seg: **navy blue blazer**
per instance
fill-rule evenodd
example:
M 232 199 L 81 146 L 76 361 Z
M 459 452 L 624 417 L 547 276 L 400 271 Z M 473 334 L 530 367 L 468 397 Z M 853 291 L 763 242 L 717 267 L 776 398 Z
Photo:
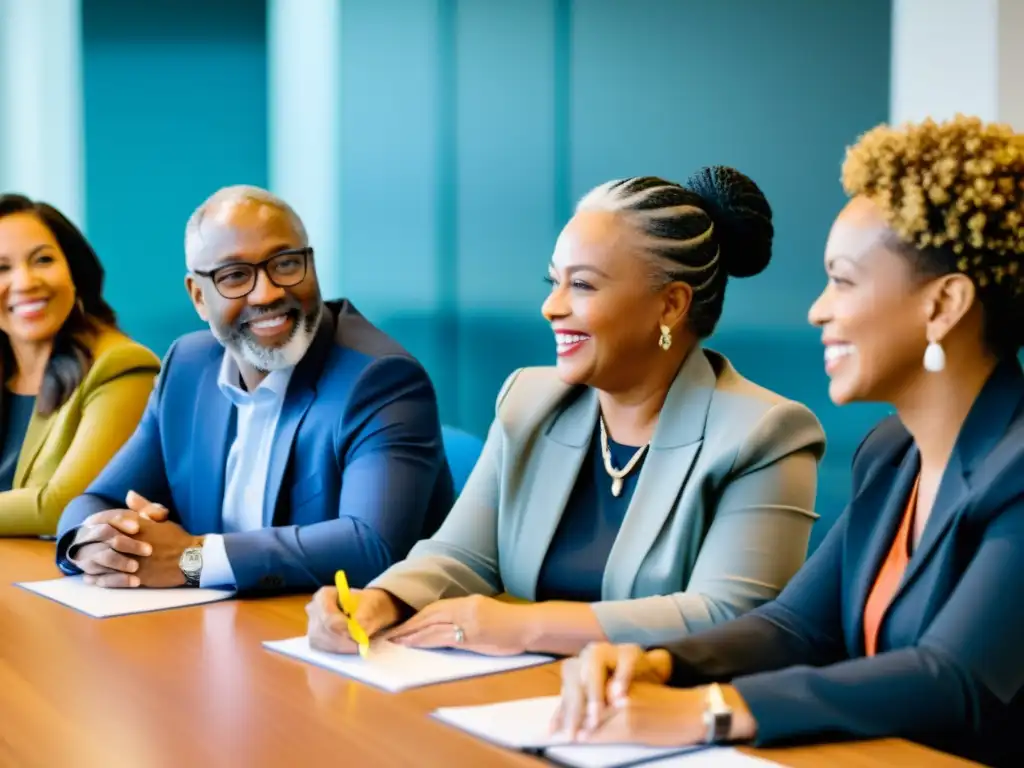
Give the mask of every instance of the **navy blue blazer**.
M 424 368 L 392 339 L 368 322 L 348 301 L 329 302 L 315 340 L 291 376 L 272 448 L 261 530 L 226 534 L 223 542 L 240 591 L 309 590 L 332 583 L 336 569 L 344 568 L 350 580 L 361 587 L 406 555 L 414 542 L 433 534 L 454 502 L 453 484 L 444 453 L 435 392 Z M 178 338 L 167 354 L 153 394 L 138 429 L 84 495 L 68 504 L 58 526 L 57 563 L 66 574 L 79 572 L 64 556 L 78 526 L 94 512 L 121 506 L 129 489 L 166 506 L 174 519 L 192 534 L 221 533 L 226 458 L 235 433 L 236 410 L 217 385 L 224 349 L 207 330 Z
M 758 744 L 851 738 L 904 737 L 990 764 L 1024 765 L 1024 454 L 1024 375 L 1016 361 L 1000 364 L 986 384 L 963 425 L 920 540 L 881 627 L 877 656 L 865 658 L 863 612 L 867 596 L 900 522 L 918 470 L 919 454 L 909 434 L 895 417 L 883 421 L 866 437 L 853 461 L 853 499 L 824 541 L 776 600 L 740 618 L 668 647 L 674 659 L 672 684 L 686 687 L 712 681 L 732 681 L 758 720 Z

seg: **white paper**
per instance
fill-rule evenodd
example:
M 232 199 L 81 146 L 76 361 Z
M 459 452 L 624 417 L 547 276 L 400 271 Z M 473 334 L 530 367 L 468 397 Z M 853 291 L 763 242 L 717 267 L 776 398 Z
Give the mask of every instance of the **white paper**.
M 326 653 L 310 648 L 307 637 L 303 636 L 281 641 L 265 642 L 264 646 L 271 650 L 305 661 L 391 692 L 397 692 L 416 687 L 508 671 L 553 662 L 553 657 L 531 654 L 503 657 L 492 657 L 459 650 L 425 650 L 405 647 L 380 640 L 372 642 L 368 658 L 364 659 L 357 654 L 347 655 Z
M 235 591 L 197 588 L 163 589 L 133 588 L 114 589 L 85 584 L 82 575 L 35 582 L 24 582 L 17 585 L 75 609 L 95 618 L 101 618 L 165 610 L 209 603 L 231 598 Z
M 564 734 L 551 734 L 550 726 L 559 702 L 557 695 L 516 700 L 483 706 L 441 708 L 433 713 L 436 718 L 488 741 L 513 749 L 534 749 L 545 748 L 545 756 L 566 765 L 582 768 L 612 768 L 642 760 L 679 753 L 679 748 L 663 749 L 629 745 L 570 745 Z
M 723 747 L 695 751 L 688 754 L 681 754 L 661 760 L 643 763 L 642 768 L 770 768 L 779 764 L 743 753 L 733 748 Z
M 642 762 L 644 768 L 651 766 L 688 766 L 692 764 L 685 761 L 710 750 L 704 747 L 684 748 L 659 748 L 634 745 L 574 745 L 548 748 L 544 751 L 545 757 L 560 764 L 574 768 L 618 768 Z M 658 756 L 667 756 L 659 761 Z
M 483 706 L 441 708 L 432 713 L 437 719 L 493 743 L 512 749 L 543 750 L 544 756 L 557 763 L 575 768 L 616 768 L 641 763 L 646 768 L 700 768 L 704 766 L 767 766 L 771 764 L 728 748 L 709 748 L 702 746 L 687 748 L 661 748 L 623 744 L 569 744 L 564 734 L 550 733 L 550 726 L 559 702 L 559 697 L 552 696 L 516 700 Z
M 515 749 L 530 749 L 569 743 L 566 739 L 550 733 L 550 726 L 559 702 L 559 696 L 549 696 L 516 700 L 481 706 L 439 708 L 433 714 L 437 719 L 499 745 Z

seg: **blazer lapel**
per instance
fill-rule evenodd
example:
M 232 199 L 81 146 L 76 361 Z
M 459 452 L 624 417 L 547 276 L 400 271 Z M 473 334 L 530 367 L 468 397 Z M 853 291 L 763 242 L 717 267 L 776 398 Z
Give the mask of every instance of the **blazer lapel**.
M 968 486 L 965 480 L 960 459 L 954 452 L 944 473 L 929 516 L 919 541 L 910 558 L 898 588 L 890 603 L 894 603 L 930 557 L 932 552 L 941 540 L 946 530 L 963 507 L 968 494 Z
M 702 348 L 698 346 L 693 349 L 679 371 L 667 395 L 633 496 L 608 558 L 602 585 L 602 597 L 607 600 L 628 599 L 641 566 L 674 509 L 702 443 L 708 411 L 716 383 L 716 375 Z
M 219 355 L 215 355 L 202 374 L 195 406 L 195 425 L 204 437 L 193 444 L 193 463 L 190 508 L 194 519 L 183 522 L 191 530 L 219 533 L 223 530 L 222 506 L 225 489 L 225 476 L 228 454 L 235 431 L 236 413 L 234 405 L 221 391 L 217 383 L 222 358 L 226 351 L 222 351 Z
M 849 592 L 850 600 L 847 609 L 853 615 L 843 624 L 850 629 L 846 644 L 858 653 L 864 652 L 864 610 L 869 591 L 873 586 L 883 559 L 887 556 L 906 509 L 907 503 L 919 470 L 919 454 L 912 448 L 895 455 L 881 465 L 852 501 L 850 506 L 851 518 L 846 537 L 844 558 L 846 563 L 858 563 Z M 879 514 L 870 514 L 874 510 L 880 510 Z
M 534 492 L 520 494 L 521 502 L 526 505 L 516 542 L 517 554 L 509 560 L 517 563 L 515 574 L 509 574 L 508 591 L 532 601 L 536 599 L 536 588 L 541 568 L 578 476 L 583 461 L 587 456 L 598 414 L 598 402 L 595 390 L 587 389 L 557 415 L 551 425 L 541 437 L 530 462 L 535 468 L 533 475 L 525 478 Z
M 24 487 L 24 483 L 61 410 L 47 416 L 42 416 L 37 411 L 33 413 L 27 428 L 22 449 L 19 456 L 12 485 L 13 489 Z
M 292 452 L 296 433 L 316 394 L 316 385 L 334 341 L 335 325 L 331 308 L 325 305 L 322 318 L 310 347 L 295 369 L 290 380 L 276 429 L 272 445 L 264 495 L 263 526 L 268 527 L 273 525 L 283 482 Z
M 929 518 L 925 525 L 920 541 L 911 558 L 894 601 L 921 570 L 953 521 L 962 510 L 969 493 L 969 477 L 976 464 L 984 460 L 1004 434 L 1024 398 L 1024 376 L 1016 359 L 1002 363 L 995 369 L 976 399 L 962 426 L 937 492 Z
M 264 497 L 263 526 L 268 527 L 274 524 L 274 518 L 278 500 L 298 427 L 314 399 L 315 389 L 303 386 L 295 387 L 290 383 L 278 422 L 272 446 Z

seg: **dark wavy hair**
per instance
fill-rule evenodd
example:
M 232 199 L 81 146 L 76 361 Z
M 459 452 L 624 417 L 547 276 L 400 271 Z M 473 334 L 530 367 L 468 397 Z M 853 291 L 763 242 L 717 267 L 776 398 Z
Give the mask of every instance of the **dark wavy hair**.
M 101 324 L 116 327 L 116 314 L 102 296 L 104 270 L 95 252 L 81 231 L 57 209 L 46 203 L 34 201 L 20 194 L 0 195 L 0 218 L 16 214 L 30 214 L 35 216 L 50 230 L 65 256 L 78 299 L 75 306 L 54 339 L 53 347 L 36 401 L 36 411 L 42 415 L 50 415 L 67 401 L 88 372 L 93 362 L 92 353 L 84 339 L 98 331 Z M 5 378 L 16 365 L 8 336 L 0 332 L 0 363 Z

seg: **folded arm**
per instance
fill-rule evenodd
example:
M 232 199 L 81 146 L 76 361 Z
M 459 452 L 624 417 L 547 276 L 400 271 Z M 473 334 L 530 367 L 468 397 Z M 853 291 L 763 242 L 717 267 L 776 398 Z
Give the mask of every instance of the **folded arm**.
M 228 534 L 222 540 L 239 591 L 266 589 L 311 589 L 333 582 L 335 571 L 344 568 L 353 587 L 362 586 L 406 554 L 422 530 L 438 479 L 445 462 L 435 394 L 426 372 L 415 361 L 401 356 L 378 360 L 364 372 L 338 424 L 336 443 L 345 454 L 338 518 L 306 526 L 292 525 Z M 355 435 L 343 447 L 342 428 L 356 424 Z
M 65 556 L 80 526 L 92 514 L 114 508 L 124 508 L 128 491 L 134 491 L 152 502 L 162 505 L 173 512 L 172 502 L 163 459 L 158 414 L 165 373 L 160 375 L 155 388 L 150 380 L 148 402 L 136 428 L 83 494 L 71 500 L 64 509 L 57 525 L 57 564 L 67 575 L 81 573 Z M 84 429 L 84 421 L 75 438 L 102 435 L 112 428 L 116 433 L 127 420 L 123 418 L 123 407 L 119 402 L 116 414 L 108 410 L 103 420 L 98 420 L 92 429 Z M 173 354 L 173 346 L 165 359 L 165 372 Z M 104 442 L 109 444 L 110 438 L 104 437 Z

